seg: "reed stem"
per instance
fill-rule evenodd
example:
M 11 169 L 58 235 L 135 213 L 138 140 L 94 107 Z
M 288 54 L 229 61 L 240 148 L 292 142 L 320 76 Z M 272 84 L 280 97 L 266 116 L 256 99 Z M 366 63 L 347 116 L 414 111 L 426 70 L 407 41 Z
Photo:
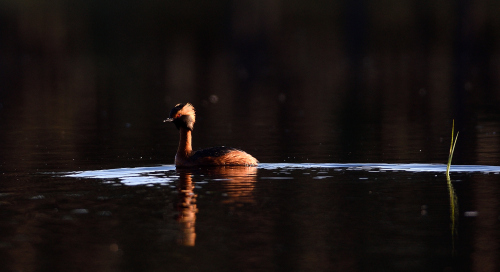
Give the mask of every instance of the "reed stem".
M 454 136 L 454 119 L 453 122 L 452 127 L 451 142 L 450 149 L 447 166 L 446 175 L 449 179 L 449 173 L 451 165 L 453 155 L 459 132 L 458 131 L 455 137 Z

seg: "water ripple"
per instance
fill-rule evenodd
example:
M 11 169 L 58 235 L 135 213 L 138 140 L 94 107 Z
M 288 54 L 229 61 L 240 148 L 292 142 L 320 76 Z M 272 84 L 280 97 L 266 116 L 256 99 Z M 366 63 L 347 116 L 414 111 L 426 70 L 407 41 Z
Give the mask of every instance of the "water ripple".
M 164 165 L 162 166 L 147 167 L 125 168 L 107 169 L 73 172 L 65 174 L 66 177 L 83 178 L 106 179 L 117 179 L 125 185 L 140 185 L 157 183 L 162 184 L 170 183 L 177 178 L 174 165 Z M 167 175 L 165 175 L 166 171 Z
M 178 179 L 178 176 L 174 165 L 160 165 L 162 166 L 145 167 L 106 169 L 74 172 L 63 174 L 67 177 L 103 179 L 109 180 L 118 179 L 123 185 L 165 184 L 166 184 Z M 301 169 L 305 170 L 318 169 L 332 169 L 336 171 L 361 171 L 374 172 L 401 171 L 418 173 L 425 172 L 446 172 L 446 164 L 422 164 L 418 163 L 410 164 L 368 163 L 271 163 L 263 163 L 259 165 L 258 169 L 275 170 L 279 171 Z M 478 165 L 453 165 L 449 172 L 470 173 L 476 172 L 483 173 L 500 173 L 500 166 Z M 260 177 L 266 179 L 281 179 L 290 177 L 281 177 L 276 176 L 272 177 Z
M 419 163 L 401 164 L 377 163 L 310 163 L 306 164 L 298 163 L 264 163 L 259 165 L 259 168 L 271 170 L 284 169 L 311 169 L 318 168 L 323 169 L 327 168 L 374 172 L 381 171 L 391 171 L 422 172 L 446 172 L 446 164 L 423 164 Z M 449 172 L 463 172 L 467 173 L 471 172 L 494 173 L 500 173 L 500 166 L 478 165 L 452 165 Z

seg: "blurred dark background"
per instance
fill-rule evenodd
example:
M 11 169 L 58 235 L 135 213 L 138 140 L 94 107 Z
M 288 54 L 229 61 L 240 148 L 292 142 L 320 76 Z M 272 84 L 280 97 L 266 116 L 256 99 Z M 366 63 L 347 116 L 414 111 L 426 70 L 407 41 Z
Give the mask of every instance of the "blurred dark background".
M 217 145 L 230 145 L 244 149 L 264 162 L 446 162 L 452 119 L 460 133 L 454 163 L 498 164 L 500 143 L 495 135 L 499 130 L 498 102 L 500 93 L 500 1 L 370 1 L 366 0 L 340 1 L 79 1 L 4 1 L 0 3 L 0 164 L 7 170 L 96 168 L 165 163 L 172 163 L 178 138 L 176 129 L 161 122 L 178 102 L 192 102 L 197 109 L 198 115 L 194 138 L 195 148 Z

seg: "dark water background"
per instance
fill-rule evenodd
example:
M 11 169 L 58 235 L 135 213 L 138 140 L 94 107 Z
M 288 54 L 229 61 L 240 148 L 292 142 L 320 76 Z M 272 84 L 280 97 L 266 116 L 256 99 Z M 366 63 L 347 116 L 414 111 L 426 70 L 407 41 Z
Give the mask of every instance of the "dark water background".
M 500 31 L 500 4 L 494 1 L 355 1 L 127 1 L 116 3 L 105 1 L 1 1 L 0 8 L 0 271 L 237 271 L 252 270 L 303 271 L 496 271 L 500 270 L 499 176 L 494 173 L 452 173 L 452 178 L 459 204 L 458 234 L 453 236 L 450 229 L 450 201 L 444 173 L 348 171 L 305 167 L 307 163 L 445 163 L 448 155 L 452 119 L 460 133 L 453 164 L 499 165 Z M 305 168 L 262 167 L 257 169 L 181 172 L 171 168 L 178 139 L 176 128 L 161 122 L 178 102 L 192 102 L 197 109 L 197 123 L 194 132 L 194 148 L 221 145 L 243 148 L 264 163 L 301 163 Z M 117 178 L 93 179 L 66 177 L 63 173 L 88 170 L 164 166 L 166 170 L 144 175 L 163 182 L 140 181 L 132 187 Z

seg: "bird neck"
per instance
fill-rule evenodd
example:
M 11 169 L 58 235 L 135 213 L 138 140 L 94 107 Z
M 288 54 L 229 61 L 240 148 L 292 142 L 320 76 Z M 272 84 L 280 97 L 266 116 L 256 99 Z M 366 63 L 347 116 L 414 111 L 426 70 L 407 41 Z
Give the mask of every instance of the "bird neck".
M 192 151 L 192 141 L 191 130 L 181 127 L 179 131 L 180 131 L 180 139 L 178 148 L 177 152 L 177 156 L 181 158 L 187 158 L 191 155 Z

